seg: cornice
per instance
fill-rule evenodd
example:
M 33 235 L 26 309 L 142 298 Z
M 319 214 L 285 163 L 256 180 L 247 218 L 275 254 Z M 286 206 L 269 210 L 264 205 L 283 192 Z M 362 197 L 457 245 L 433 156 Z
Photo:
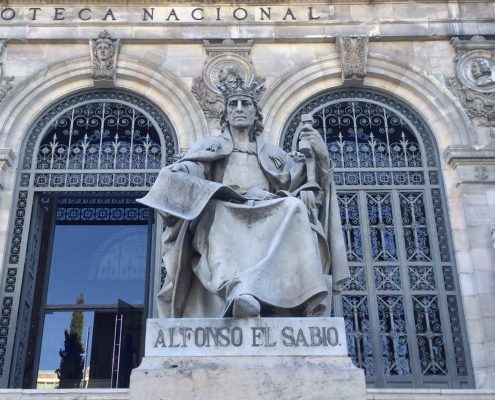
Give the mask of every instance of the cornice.
M 495 145 L 486 146 L 477 148 L 471 146 L 455 145 L 449 147 L 445 150 L 444 155 L 447 164 L 455 168 L 462 165 L 495 165 Z
M 319 0 L 268 0 L 264 1 L 258 0 L 244 0 L 240 1 L 226 0 L 192 0 L 188 1 L 160 0 L 137 0 L 133 1 L 121 0 L 108 0 L 104 5 L 111 6 L 115 5 L 126 6 L 166 5 L 183 6 L 206 5 L 214 6 L 215 5 L 230 5 L 234 6 L 239 5 L 265 6 L 270 5 L 301 4 L 349 5 L 359 4 L 370 5 L 370 0 L 329 0 L 325 1 Z M 102 5 L 102 1 L 92 0 L 9 0 L 11 1 L 0 0 L 0 7 L 8 7 L 16 5 L 73 5 Z M 416 4 L 424 4 L 439 3 L 452 4 L 452 1 L 444 0 L 430 0 L 426 1 L 410 0 L 381 0 L 379 1 L 374 1 L 373 4 L 382 4 L 386 3 L 401 4 L 408 4 L 412 7 Z M 486 3 L 486 1 L 478 0 L 464 0 L 453 2 L 458 4 L 471 3 Z

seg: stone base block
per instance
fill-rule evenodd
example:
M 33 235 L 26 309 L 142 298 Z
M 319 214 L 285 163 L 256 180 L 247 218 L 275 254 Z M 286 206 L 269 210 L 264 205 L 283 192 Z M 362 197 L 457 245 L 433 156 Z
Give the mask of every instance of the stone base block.
M 164 400 L 168 399 L 185 400 L 227 399 L 246 400 L 277 400 L 294 399 L 315 400 L 319 399 L 346 400 L 366 400 L 365 381 L 363 371 L 355 367 L 349 357 L 309 356 L 247 356 L 241 357 L 229 356 L 227 357 L 145 357 L 141 365 L 131 373 L 130 400 Z

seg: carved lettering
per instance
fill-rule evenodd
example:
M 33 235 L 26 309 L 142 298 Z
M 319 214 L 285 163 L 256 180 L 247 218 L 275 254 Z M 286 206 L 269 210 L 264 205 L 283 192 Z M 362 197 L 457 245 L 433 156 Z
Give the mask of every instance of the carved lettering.
M 53 20 L 64 20 L 65 18 L 66 17 L 62 14 L 65 12 L 65 8 L 61 8 L 57 7 L 58 8 L 55 8 Z
M 333 327 L 329 327 L 331 328 L 327 328 L 326 333 L 327 338 L 326 339 L 327 343 L 331 346 L 336 346 L 339 344 L 339 340 L 338 333 L 337 329 Z
M 291 327 L 284 327 L 281 332 L 284 339 L 283 340 L 284 345 L 290 347 L 295 346 L 295 340 L 293 336 L 294 329 Z
M 303 326 L 299 324 L 293 326 L 289 325 L 285 326 L 268 326 L 262 324 L 230 326 L 229 324 L 222 325 L 196 326 L 169 326 L 157 329 L 149 346 L 155 349 L 161 349 L 168 354 L 183 354 L 180 352 L 193 352 L 197 349 L 203 349 L 208 352 L 222 351 L 232 351 L 236 347 L 243 347 L 242 352 L 248 351 L 250 347 L 257 354 L 264 349 L 269 354 L 280 351 L 298 354 L 308 352 L 321 352 L 325 353 L 339 351 L 338 347 L 343 345 L 339 341 L 339 330 L 335 326 L 322 324 L 321 325 Z M 251 337 L 245 344 L 243 340 L 244 334 Z M 282 350 L 285 348 L 293 348 L 293 350 Z M 330 351 L 329 346 L 336 349 Z M 314 350 L 310 348 L 319 348 Z
M 84 8 L 80 10 L 78 14 L 79 19 L 86 21 L 91 19 L 91 9 L 89 8 Z M 90 14 L 85 14 L 88 13 Z
M 33 11 L 31 18 L 31 20 L 37 20 L 37 11 L 40 11 L 41 9 L 42 8 L 34 7 L 33 8 L 29 8 L 29 11 Z
M 182 346 L 180 347 L 187 347 L 187 341 L 190 340 L 191 336 L 192 328 L 188 327 L 184 328 L 179 328 L 179 332 L 181 333 L 182 337 Z
M 292 8 L 287 8 L 287 10 L 284 17 L 283 18 L 284 21 L 287 20 L 287 17 L 290 16 L 292 20 L 296 20 L 296 18 L 293 13 L 291 9 Z
M 111 17 L 114 22 L 116 19 L 111 8 L 110 7 L 102 20 L 106 21 L 109 16 Z
M 313 7 L 308 7 L 308 16 L 309 20 L 316 20 L 320 19 L 320 16 L 314 16 L 313 13 Z
M 260 12 L 261 14 L 260 19 L 263 20 L 264 20 L 265 15 L 269 21 L 270 19 L 271 21 L 271 7 L 267 7 L 267 10 L 265 10 L 265 8 L 260 7 Z
M 237 347 L 241 346 L 243 342 L 243 336 L 242 329 L 238 327 L 234 327 L 231 331 L 231 341 L 234 346 Z
M 142 21 L 148 21 L 148 17 L 152 22 L 154 18 L 154 9 L 152 6 L 151 11 L 151 13 L 147 8 L 143 8 L 143 17 Z
M 246 9 L 242 8 L 237 8 L 233 11 L 233 15 L 236 20 L 243 20 L 247 18 L 248 13 Z
M 175 18 L 175 21 L 180 21 L 180 20 L 175 11 L 175 9 L 172 9 L 167 18 L 166 19 L 168 22 L 172 16 Z
M 204 18 L 204 12 L 203 8 L 195 8 L 191 13 L 191 17 L 195 20 L 203 20 Z
M 154 347 L 157 348 L 159 344 L 162 347 L 166 347 L 165 341 L 164 334 L 162 329 L 159 329 L 156 341 L 155 342 Z
M 1 19 L 6 20 L 12 20 L 16 15 L 16 13 L 14 9 L 10 8 L 4 8 L 0 13 L 0 15 Z

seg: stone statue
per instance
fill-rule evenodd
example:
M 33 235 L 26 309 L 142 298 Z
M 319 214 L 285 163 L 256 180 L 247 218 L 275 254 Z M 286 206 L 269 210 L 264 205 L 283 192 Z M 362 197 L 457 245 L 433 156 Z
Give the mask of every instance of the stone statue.
M 260 88 L 256 83 L 247 86 L 239 75 L 235 80 L 225 82 L 221 89 L 226 106 L 221 117 L 222 133 L 218 136 L 210 136 L 196 142 L 183 158 L 162 170 L 150 191 L 140 202 L 158 210 L 166 225 L 162 241 L 163 261 L 167 274 L 158 298 L 160 317 L 227 317 L 242 318 L 262 316 L 319 316 L 329 312 L 327 297 L 334 287 L 349 274 L 336 196 L 331 177 L 330 162 L 325 144 L 317 131 L 308 123 L 301 125 L 299 133 L 301 151 L 288 154 L 278 147 L 264 142 L 262 116 L 258 100 Z

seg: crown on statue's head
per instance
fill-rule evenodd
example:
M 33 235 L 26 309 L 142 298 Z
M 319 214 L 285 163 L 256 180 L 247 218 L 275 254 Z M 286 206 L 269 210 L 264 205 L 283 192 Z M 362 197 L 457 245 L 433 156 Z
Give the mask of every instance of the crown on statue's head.
M 256 81 L 249 85 L 246 85 L 242 76 L 236 75 L 234 79 L 228 81 L 218 86 L 223 95 L 225 100 L 233 96 L 244 96 L 252 98 L 256 102 L 258 102 L 261 93 L 263 89 L 263 85 L 256 82 Z

